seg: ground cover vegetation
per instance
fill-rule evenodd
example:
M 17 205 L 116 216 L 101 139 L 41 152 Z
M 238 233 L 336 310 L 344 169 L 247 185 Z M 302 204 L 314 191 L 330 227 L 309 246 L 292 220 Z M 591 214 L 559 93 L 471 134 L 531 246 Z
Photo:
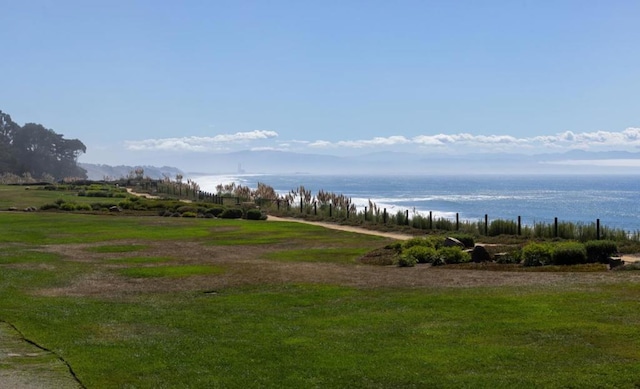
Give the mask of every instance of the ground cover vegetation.
M 0 212 L 0 271 L 0 320 L 16 328 L 24 338 L 56 354 L 69 365 L 80 385 L 88 388 L 155 387 L 514 387 L 634 387 L 640 383 L 640 339 L 635 328 L 640 321 L 640 279 L 637 272 L 558 273 L 540 272 L 513 273 L 468 271 L 455 265 L 402 267 L 364 265 L 363 254 L 382 247 L 397 247 L 392 239 L 331 230 L 301 223 L 197 218 L 171 218 L 54 211 L 50 212 Z M 444 249 L 444 237 L 429 236 L 400 243 L 400 247 L 416 255 Z M 30 368 L 24 356 L 3 366 L 3 378 L 10 379 L 10 372 Z M 459 236 L 459 240 L 469 243 L 470 236 Z
M 265 203 L 265 199 L 275 195 L 275 191 L 269 186 L 262 184 L 255 190 L 233 184 L 218 187 L 218 193 L 200 196 L 194 195 L 196 187 L 189 181 L 185 184 L 190 190 L 182 189 L 181 176 L 172 182 L 168 177 L 158 182 L 144 177 L 144 171 L 140 169 L 126 178 L 116 182 L 94 182 L 78 181 L 74 183 L 27 186 L 0 186 L 0 207 L 19 209 L 27 204 L 43 204 L 37 207 L 27 206 L 29 210 L 67 211 L 156 215 L 168 217 L 203 218 L 218 218 L 260 220 L 266 219 L 267 213 L 319 221 L 326 221 L 372 229 L 401 232 L 418 236 L 425 233 L 436 236 L 445 235 L 460 239 L 461 248 L 471 249 L 474 245 L 474 237 L 486 243 L 511 243 L 510 247 L 505 246 L 505 252 L 492 251 L 490 257 L 501 263 L 521 263 L 527 266 L 596 263 L 604 263 L 619 253 L 635 253 L 640 251 L 640 242 L 634 234 L 604 227 L 600 228 L 565 222 L 545 226 L 540 222 L 531 228 L 519 226 L 514 222 L 496 220 L 481 227 L 482 222 L 474 223 L 447 222 L 457 224 L 453 231 L 436 223 L 430 229 L 414 228 L 403 223 L 395 223 L 392 217 L 385 221 L 372 218 L 378 212 L 375 204 L 371 203 L 373 214 L 358 214 L 352 204 L 348 207 L 354 212 L 350 218 L 334 216 L 328 218 L 316 212 L 297 214 L 299 210 L 284 212 L 286 205 L 294 201 L 296 195 L 302 199 L 300 209 L 304 212 L 304 201 L 313 202 L 313 207 L 317 209 L 316 197 L 303 187 L 289 193 L 274 210 L 272 201 Z M 459 253 L 453 248 L 440 249 L 438 241 L 426 239 L 422 245 L 437 251 L 438 255 L 415 252 L 427 248 L 413 248 L 413 253 L 396 250 L 392 261 L 401 266 L 412 266 L 418 263 L 430 263 L 435 265 L 471 262 L 470 253 Z M 320 208 L 331 209 L 333 204 L 350 204 L 350 200 L 332 193 L 321 192 L 318 197 L 324 200 Z M 608 251 L 599 258 L 582 253 L 599 241 L 608 242 Z M 525 245 L 546 241 L 546 256 L 534 259 L 534 249 L 521 250 Z M 158 196 L 158 192 L 152 189 L 161 183 L 173 193 Z M 174 193 L 188 194 L 197 200 L 189 200 Z M 136 192 L 134 196 L 130 191 L 150 192 L 141 196 Z M 554 231 L 550 233 L 535 233 L 531 231 Z M 575 250 L 565 253 L 572 244 Z M 397 212 L 406 216 L 408 212 Z M 19 206 L 10 207 L 11 203 Z

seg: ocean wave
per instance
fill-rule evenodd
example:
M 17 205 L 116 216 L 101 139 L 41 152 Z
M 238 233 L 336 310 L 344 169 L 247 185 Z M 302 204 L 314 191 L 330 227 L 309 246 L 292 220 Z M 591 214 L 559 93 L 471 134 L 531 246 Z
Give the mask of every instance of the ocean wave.
M 226 185 L 233 183 L 237 185 L 249 186 L 252 187 L 256 181 L 255 177 L 265 176 L 260 174 L 235 174 L 231 175 L 227 174 L 221 174 L 219 175 L 195 175 L 189 178 L 197 183 L 202 191 L 214 193 L 217 192 L 216 187 L 221 184 Z

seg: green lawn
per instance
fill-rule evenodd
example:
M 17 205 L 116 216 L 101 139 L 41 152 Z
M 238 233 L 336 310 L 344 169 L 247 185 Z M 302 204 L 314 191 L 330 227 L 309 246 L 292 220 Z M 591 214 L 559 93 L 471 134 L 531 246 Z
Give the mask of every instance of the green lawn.
M 293 223 L 254 222 L 238 220 L 184 219 L 152 217 L 0 212 L 0 319 L 14 325 L 28 339 L 51 350 L 67 361 L 86 388 L 236 388 L 307 388 L 540 387 L 638 387 L 640 379 L 640 284 L 632 272 L 594 284 L 572 284 L 570 288 L 555 284 L 520 287 L 439 288 L 358 288 L 325 284 L 275 283 L 217 287 L 214 291 L 197 287 L 195 280 L 212 280 L 225 276 L 225 265 L 181 251 L 152 254 L 152 245 L 164 242 L 189 242 L 212 250 L 252 250 L 256 261 L 273 261 L 283 265 L 300 263 L 344 267 L 358 273 L 357 257 L 389 240 Z M 54 293 L 59 290 L 102 277 L 130 284 L 165 282 L 182 286 L 169 292 L 158 288 L 136 289 L 126 293 Z M 90 243 L 85 258 L 70 258 L 65 250 L 45 251 L 46 245 L 54 244 L 76 249 L 78 243 Z

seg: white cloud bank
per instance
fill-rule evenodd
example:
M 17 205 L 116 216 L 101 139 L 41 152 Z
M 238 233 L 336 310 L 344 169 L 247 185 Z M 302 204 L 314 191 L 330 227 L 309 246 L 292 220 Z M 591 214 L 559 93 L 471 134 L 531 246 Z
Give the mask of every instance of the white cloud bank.
M 128 150 L 137 151 L 160 150 L 168 151 L 172 150 L 177 151 L 190 151 L 199 152 L 223 149 L 227 144 L 234 143 L 247 143 L 252 141 L 269 139 L 278 137 L 278 133 L 274 131 L 256 130 L 248 132 L 238 132 L 234 134 L 221 134 L 211 137 L 197 137 L 193 136 L 189 137 L 173 138 L 149 139 L 138 141 L 125 141 L 125 146 Z
M 449 134 L 420 135 L 410 138 L 398 135 L 359 140 L 340 140 L 336 141 L 318 140 L 290 140 L 263 144 L 280 136 L 277 132 L 261 130 L 231 134 L 221 134 L 211 137 L 190 137 L 149 139 L 138 141 L 125 141 L 125 147 L 132 151 L 145 151 L 154 150 L 199 152 L 229 150 L 233 144 L 242 144 L 245 149 L 262 150 L 300 151 L 311 150 L 360 150 L 364 149 L 379 150 L 414 150 L 426 149 L 445 152 L 497 152 L 540 153 L 552 151 L 580 150 L 597 151 L 610 151 L 614 150 L 631 151 L 640 151 L 640 128 L 628 128 L 623 131 L 617 132 L 604 131 L 576 133 L 568 131 L 552 135 L 519 138 L 511 135 L 474 135 L 469 133 Z
M 552 135 L 519 138 L 508 135 L 475 135 L 467 133 L 451 134 L 419 135 L 412 138 L 408 138 L 401 136 L 381 137 L 365 140 L 356 140 L 332 142 L 321 140 L 310 143 L 309 147 L 318 149 L 339 148 L 353 148 L 357 149 L 389 146 L 410 145 L 441 150 L 452 150 L 464 146 L 476 151 L 510 151 L 514 152 L 527 150 L 540 152 L 551 151 L 559 151 L 575 149 L 590 150 L 621 150 L 640 149 L 640 128 L 629 128 L 620 132 L 613 132 L 605 131 L 576 133 L 569 131 Z

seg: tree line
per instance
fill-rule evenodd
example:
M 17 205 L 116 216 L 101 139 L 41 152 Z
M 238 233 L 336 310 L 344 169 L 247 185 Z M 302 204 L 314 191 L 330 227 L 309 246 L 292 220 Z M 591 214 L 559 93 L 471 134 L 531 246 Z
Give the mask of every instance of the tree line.
M 86 152 L 86 147 L 79 139 L 65 139 L 63 135 L 36 123 L 27 123 L 21 126 L 11 120 L 10 115 L 0 111 L 0 172 L 22 176 L 28 175 L 35 178 L 42 177 L 52 177 L 57 180 L 68 178 L 87 178 L 86 171 L 77 165 L 77 159 L 81 154 Z

